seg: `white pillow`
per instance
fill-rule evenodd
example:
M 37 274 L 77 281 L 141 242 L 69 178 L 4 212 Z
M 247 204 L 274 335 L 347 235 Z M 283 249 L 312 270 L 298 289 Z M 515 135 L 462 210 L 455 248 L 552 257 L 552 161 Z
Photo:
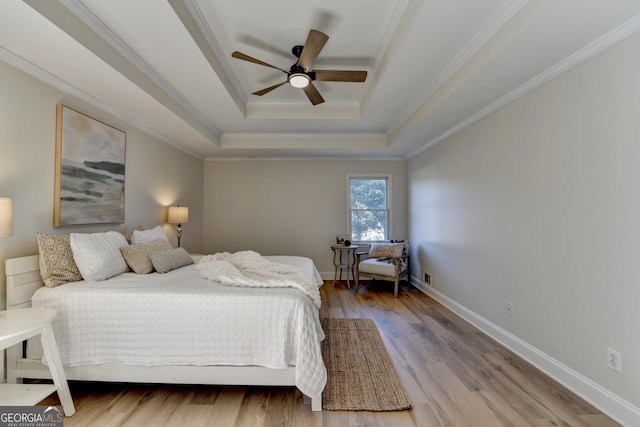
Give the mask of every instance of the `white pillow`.
M 70 243 L 76 265 L 85 281 L 90 282 L 104 280 L 115 275 L 128 271 L 129 269 L 121 253 L 120 248 L 128 245 L 126 239 L 121 233 L 114 231 L 109 232 L 88 234 L 74 233 L 70 233 Z
M 158 225 L 152 229 L 146 230 L 134 230 L 131 239 L 131 244 L 139 244 L 150 243 L 156 240 L 163 239 L 169 241 L 166 234 L 160 225 Z

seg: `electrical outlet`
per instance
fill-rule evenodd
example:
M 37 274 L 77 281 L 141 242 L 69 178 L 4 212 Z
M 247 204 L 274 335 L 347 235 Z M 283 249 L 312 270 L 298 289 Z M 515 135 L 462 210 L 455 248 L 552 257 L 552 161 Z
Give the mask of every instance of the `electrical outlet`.
M 514 307 L 512 302 L 510 301 L 505 301 L 505 313 L 510 316 L 513 317 L 514 315 Z
M 622 364 L 621 353 L 618 351 L 607 347 L 607 365 L 609 368 L 621 373 L 622 371 Z
M 431 286 L 432 280 L 431 281 L 431 276 L 429 273 L 425 272 L 423 272 L 423 280 L 427 285 Z

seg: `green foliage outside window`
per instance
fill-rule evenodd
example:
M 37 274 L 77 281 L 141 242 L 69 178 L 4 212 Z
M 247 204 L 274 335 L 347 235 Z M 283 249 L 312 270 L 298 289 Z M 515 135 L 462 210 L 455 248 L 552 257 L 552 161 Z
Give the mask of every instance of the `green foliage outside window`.
M 351 178 L 350 185 L 351 233 L 351 239 L 354 241 L 360 241 L 383 240 L 387 239 L 388 229 L 388 217 L 387 178 Z

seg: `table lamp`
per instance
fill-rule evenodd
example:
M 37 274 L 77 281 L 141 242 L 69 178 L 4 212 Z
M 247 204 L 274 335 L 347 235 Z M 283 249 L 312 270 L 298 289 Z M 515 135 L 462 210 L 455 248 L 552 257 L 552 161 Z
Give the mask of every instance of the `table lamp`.
M 168 212 L 168 223 L 172 224 L 176 224 L 177 228 L 178 247 L 180 247 L 182 225 L 189 222 L 189 209 L 190 208 L 178 205 L 179 206 L 175 206 L 169 207 Z

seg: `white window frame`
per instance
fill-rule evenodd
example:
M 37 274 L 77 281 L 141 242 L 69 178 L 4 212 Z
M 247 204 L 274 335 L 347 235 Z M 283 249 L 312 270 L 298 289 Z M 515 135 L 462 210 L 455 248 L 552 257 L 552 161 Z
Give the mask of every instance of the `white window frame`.
M 392 188 L 392 174 L 386 173 L 368 173 L 364 174 L 358 173 L 348 174 L 346 180 L 346 192 L 347 200 L 346 198 L 347 216 L 347 235 L 351 237 L 352 225 L 351 220 L 352 216 L 351 201 L 351 178 L 362 179 L 386 179 L 387 183 L 386 189 L 387 209 L 387 239 L 391 239 L 393 235 L 393 226 L 392 228 L 393 221 Z M 374 242 L 372 241 L 355 241 L 352 243 L 365 243 L 363 244 Z

